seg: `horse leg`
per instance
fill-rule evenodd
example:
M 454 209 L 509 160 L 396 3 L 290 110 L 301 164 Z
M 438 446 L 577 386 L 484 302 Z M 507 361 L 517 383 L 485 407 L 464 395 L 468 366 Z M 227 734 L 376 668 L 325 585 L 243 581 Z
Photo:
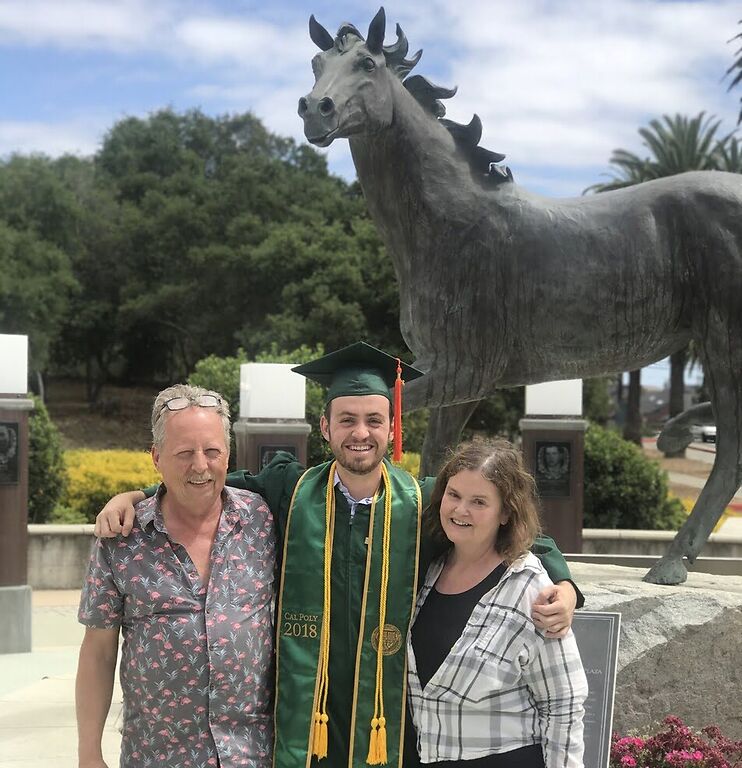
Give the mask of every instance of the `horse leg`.
M 691 407 L 669 420 L 663 427 L 657 440 L 657 449 L 666 454 L 683 452 L 692 441 L 693 437 L 692 427 L 698 425 L 715 424 L 711 402 L 704 402 Z
M 472 401 L 448 406 L 430 408 L 430 419 L 423 445 L 419 476 L 423 477 L 435 475 L 443 463 L 448 451 L 456 446 L 460 439 L 461 432 L 476 408 L 479 401 Z
M 660 584 L 679 584 L 687 579 L 687 570 L 683 561 L 684 556 L 692 563 L 698 555 L 720 517 L 742 482 L 742 389 L 736 380 L 736 371 L 742 370 L 742 348 L 733 350 L 727 348 L 726 365 L 722 366 L 707 360 L 707 381 L 711 382 L 710 392 L 717 425 L 717 440 L 715 461 L 709 477 L 690 515 L 681 528 L 665 554 L 650 570 L 643 579 L 648 582 Z M 725 359 L 720 355 L 715 357 L 716 361 Z M 741 347 L 735 338 L 734 347 Z M 724 338 L 729 339 L 729 335 L 725 333 Z

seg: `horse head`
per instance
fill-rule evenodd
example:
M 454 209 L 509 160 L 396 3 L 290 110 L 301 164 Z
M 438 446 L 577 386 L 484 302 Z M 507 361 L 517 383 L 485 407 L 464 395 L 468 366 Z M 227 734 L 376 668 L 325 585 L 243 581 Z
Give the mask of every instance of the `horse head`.
M 419 60 L 421 51 L 407 61 L 408 42 L 397 24 L 397 43 L 386 48 L 383 44 L 386 22 L 383 6 L 371 22 L 366 40 L 353 24 L 342 24 L 334 38 L 311 15 L 309 23 L 310 37 L 321 50 L 311 61 L 316 83 L 308 95 L 299 99 L 298 112 L 304 121 L 304 131 L 309 143 L 323 147 L 329 146 L 335 138 L 345 138 L 366 133 L 376 133 L 391 125 L 394 111 L 390 77 L 403 78 Z

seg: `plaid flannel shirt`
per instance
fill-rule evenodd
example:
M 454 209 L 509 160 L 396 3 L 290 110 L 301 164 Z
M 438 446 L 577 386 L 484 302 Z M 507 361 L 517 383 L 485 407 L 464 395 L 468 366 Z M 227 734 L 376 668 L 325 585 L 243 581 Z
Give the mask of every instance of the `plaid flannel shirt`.
M 541 742 L 546 768 L 583 768 L 583 715 L 588 685 L 572 631 L 562 640 L 546 639 L 531 621 L 531 608 L 538 593 L 551 582 L 538 558 L 529 552 L 509 567 L 496 587 L 482 597 L 472 613 L 463 632 L 444 661 L 424 688 L 420 686 L 410 632 L 407 639 L 408 667 L 408 692 L 421 762 L 428 763 L 449 760 L 469 760 Z M 413 622 L 440 574 L 446 558 L 441 558 L 430 566 L 416 605 Z

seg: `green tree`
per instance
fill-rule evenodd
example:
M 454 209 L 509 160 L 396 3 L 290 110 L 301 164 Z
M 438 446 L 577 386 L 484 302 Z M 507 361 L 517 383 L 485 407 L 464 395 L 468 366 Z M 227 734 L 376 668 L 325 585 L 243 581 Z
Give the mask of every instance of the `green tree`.
M 122 289 L 127 279 L 127 246 L 123 233 L 124 207 L 115 197 L 114 190 L 97 176 L 94 163 L 88 159 L 65 157 L 56 162 L 56 171 L 78 206 L 77 247 L 71 254 L 70 260 L 79 288 L 73 295 L 62 324 L 54 356 L 58 370 L 76 374 L 78 365 L 83 367 L 88 401 L 95 403 L 102 387 L 111 378 L 113 365 L 121 363 L 120 327 L 118 317 Z
M 609 161 L 614 168 L 610 181 L 593 184 L 586 191 L 603 192 L 627 187 L 646 181 L 695 170 L 718 170 L 718 153 L 730 142 L 731 136 L 718 138 L 721 121 L 702 112 L 692 118 L 678 114 L 674 116 L 663 115 L 661 119 L 652 119 L 647 127 L 641 127 L 638 132 L 650 155 L 643 157 L 623 149 L 615 149 Z
M 68 306 L 69 296 L 76 286 L 67 255 L 55 245 L 42 239 L 33 230 L 19 230 L 11 228 L 7 223 L 0 221 L 0 332 L 24 334 L 29 336 L 31 370 L 43 370 L 49 358 L 50 347 L 57 336 L 60 322 Z
M 398 331 L 396 280 L 357 189 L 328 174 L 325 160 L 313 150 L 269 133 L 252 114 L 212 119 L 195 110 L 182 115 L 166 110 L 144 119 L 128 118 L 112 128 L 95 160 L 100 182 L 110 185 L 121 208 L 121 227 L 117 234 L 118 263 L 124 264 L 116 326 L 129 377 L 180 378 L 206 355 L 230 356 L 239 345 L 252 357 L 276 343 L 282 350 L 320 343 L 336 347 L 361 337 L 401 352 L 405 349 Z
M 45 523 L 50 517 L 55 507 L 65 490 L 67 482 L 66 470 L 63 457 L 60 435 L 40 398 L 34 398 L 35 407 L 29 419 L 28 496 L 28 523 Z
M 730 135 L 719 138 L 720 121 L 702 112 L 692 118 L 678 114 L 672 117 L 667 115 L 650 121 L 649 126 L 640 128 L 639 133 L 650 155 L 643 157 L 623 149 L 614 150 L 609 163 L 614 167 L 613 177 L 608 181 L 593 185 L 585 191 L 603 192 L 622 188 L 646 181 L 694 170 L 708 170 L 729 169 L 730 153 L 738 152 L 736 142 Z M 670 417 L 679 414 L 684 408 L 684 372 L 687 356 L 687 349 L 677 351 L 671 356 L 670 395 Z M 635 441 L 641 439 L 641 415 L 638 410 L 640 402 L 640 372 L 631 372 L 627 416 L 624 436 Z
M 609 393 L 610 377 L 598 377 L 583 380 L 583 411 L 585 418 L 594 423 L 605 426 L 614 414 L 614 406 Z
M 77 246 L 77 226 L 79 211 L 74 200 L 57 175 L 53 161 L 43 156 L 26 157 L 14 155 L 0 163 L 0 331 L 27 334 L 30 342 L 30 369 L 42 372 L 48 363 L 52 346 L 59 335 L 60 324 L 67 309 L 69 300 L 77 285 L 71 272 L 70 255 Z

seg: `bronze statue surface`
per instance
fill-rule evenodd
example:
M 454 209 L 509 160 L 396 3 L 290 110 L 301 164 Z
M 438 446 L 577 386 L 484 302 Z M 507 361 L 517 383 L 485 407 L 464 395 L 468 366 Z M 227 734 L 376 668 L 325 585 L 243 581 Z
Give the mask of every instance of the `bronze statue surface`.
M 384 47 L 385 17 L 382 8 L 371 23 L 366 38 L 351 24 L 343 24 L 334 38 L 311 17 L 309 34 L 321 50 L 312 61 L 316 81 L 312 92 L 298 101 L 306 136 L 314 145 L 327 146 L 336 138 L 347 138 L 369 209 L 395 266 L 400 288 L 402 334 L 426 377 L 405 387 L 406 408 L 433 406 L 433 438 L 440 441 L 453 436 L 473 404 L 500 387 L 610 374 L 643 367 L 676 351 L 693 339 L 700 348 L 718 430 L 716 463 L 694 509 L 664 557 L 648 574 L 648 581 L 679 584 L 687 576 L 682 557 L 695 558 L 742 480 L 742 251 L 742 175 L 707 171 L 678 175 L 611 192 L 578 198 L 550 199 L 533 194 L 516 185 L 509 170 L 496 165 L 505 157 L 478 146 L 482 126 L 476 116 L 466 127 L 444 119 L 443 101 L 456 91 L 439 87 L 418 76 L 406 76 L 419 60 L 420 52 L 407 59 L 407 40 L 398 25 L 396 43 Z

